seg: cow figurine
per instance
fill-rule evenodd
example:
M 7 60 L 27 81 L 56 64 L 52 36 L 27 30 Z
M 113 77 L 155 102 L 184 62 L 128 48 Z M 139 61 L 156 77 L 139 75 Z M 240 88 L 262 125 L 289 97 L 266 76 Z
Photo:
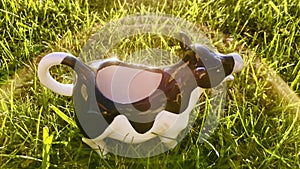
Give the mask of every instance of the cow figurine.
M 76 114 L 76 120 L 85 136 L 82 140 L 100 154 L 104 155 L 109 152 L 105 144 L 104 139 L 109 138 L 130 144 L 143 143 L 158 136 L 163 144 L 170 148 L 174 148 L 177 144 L 176 138 L 182 130 L 187 127 L 190 114 L 197 102 L 204 89 L 214 87 L 218 85 L 233 73 L 241 71 L 244 65 L 241 56 L 235 53 L 225 55 L 214 52 L 199 44 L 192 44 L 188 37 L 184 33 L 180 33 L 184 42 L 181 46 L 185 53 L 183 59 L 174 65 L 163 67 L 151 67 L 143 65 L 129 64 L 116 59 L 109 59 L 100 61 L 92 68 L 86 65 L 69 53 L 59 52 L 50 53 L 41 60 L 38 67 L 38 76 L 42 84 L 57 93 L 69 96 L 73 96 L 73 100 Z M 71 67 L 76 73 L 76 80 L 74 84 L 62 84 L 54 80 L 49 73 L 49 68 L 60 63 Z

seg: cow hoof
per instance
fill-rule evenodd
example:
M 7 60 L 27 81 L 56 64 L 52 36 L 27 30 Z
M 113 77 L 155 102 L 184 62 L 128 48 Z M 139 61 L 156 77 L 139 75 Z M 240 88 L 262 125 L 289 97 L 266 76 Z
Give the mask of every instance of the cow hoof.
M 100 158 L 102 156 L 104 158 L 106 158 L 106 156 L 108 153 L 107 149 L 106 151 L 106 146 L 104 141 L 97 141 L 97 145 L 93 140 L 86 138 L 84 138 L 83 136 L 82 141 L 88 145 L 99 154 Z

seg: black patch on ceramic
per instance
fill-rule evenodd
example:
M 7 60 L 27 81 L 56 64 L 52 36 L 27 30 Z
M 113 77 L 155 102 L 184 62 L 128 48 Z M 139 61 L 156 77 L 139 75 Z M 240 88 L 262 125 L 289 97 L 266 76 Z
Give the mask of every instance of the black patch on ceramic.
M 75 65 L 77 61 L 77 59 L 73 57 L 69 56 L 66 56 L 61 63 L 65 65 L 69 66 L 74 69 Z

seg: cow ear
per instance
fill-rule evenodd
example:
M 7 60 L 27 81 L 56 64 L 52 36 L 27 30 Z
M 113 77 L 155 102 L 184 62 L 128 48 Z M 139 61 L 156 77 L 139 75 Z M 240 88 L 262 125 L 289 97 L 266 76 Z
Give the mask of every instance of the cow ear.
M 184 32 L 180 32 L 179 34 L 180 38 L 180 45 L 182 49 L 186 50 L 190 50 L 191 48 L 192 43 L 188 35 Z

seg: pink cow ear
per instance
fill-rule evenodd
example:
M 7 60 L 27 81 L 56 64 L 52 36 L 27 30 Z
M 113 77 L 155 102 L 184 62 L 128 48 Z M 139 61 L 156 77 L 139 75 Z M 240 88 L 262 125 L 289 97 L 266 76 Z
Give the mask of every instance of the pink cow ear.
M 180 38 L 180 45 L 182 49 L 186 50 L 190 50 L 191 48 L 192 43 L 188 35 L 184 32 L 180 32 L 179 34 Z
M 102 94 L 107 98 L 115 102 L 123 104 L 127 104 L 136 102 L 146 98 L 150 96 L 157 89 L 160 84 L 162 78 L 162 74 L 149 71 L 142 69 L 135 68 L 115 65 L 111 65 L 99 70 L 96 77 L 96 83 L 97 87 Z

